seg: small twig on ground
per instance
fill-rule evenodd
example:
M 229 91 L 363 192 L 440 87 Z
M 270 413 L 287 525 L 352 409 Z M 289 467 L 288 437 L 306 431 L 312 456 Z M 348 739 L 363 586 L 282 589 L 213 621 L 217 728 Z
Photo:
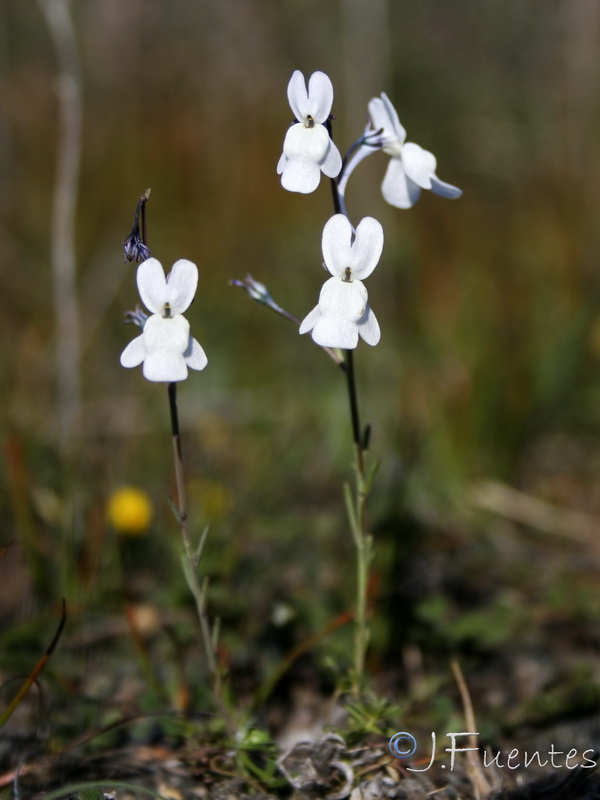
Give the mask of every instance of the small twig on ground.
M 451 664 L 454 677 L 459 689 L 467 728 L 470 734 L 468 741 L 470 748 L 467 753 L 467 771 L 471 780 L 477 800 L 488 795 L 491 791 L 492 787 L 484 774 L 478 751 L 478 745 L 475 716 L 469 692 L 462 671 L 458 662 L 454 660 Z

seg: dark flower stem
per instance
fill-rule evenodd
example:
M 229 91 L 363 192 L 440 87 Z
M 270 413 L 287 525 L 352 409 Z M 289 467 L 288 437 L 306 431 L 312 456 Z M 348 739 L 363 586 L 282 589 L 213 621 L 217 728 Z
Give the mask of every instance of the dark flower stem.
M 335 214 L 341 213 L 348 217 L 347 211 L 343 202 L 343 198 L 338 190 L 337 181 L 336 179 L 331 179 L 332 196 Z
M 339 175 L 338 178 L 332 178 L 330 182 L 332 191 L 332 197 L 335 214 L 341 213 L 348 217 L 343 197 L 338 190 L 338 183 Z M 330 115 L 325 124 L 327 130 L 332 141 L 333 139 L 332 123 L 333 119 L 332 115 Z
M 130 233 L 123 243 L 124 261 L 129 262 L 134 261 L 138 263 L 146 260 L 152 255 L 147 245 L 146 205 L 152 191 L 148 188 L 145 193 L 141 196 L 137 204 L 132 228 Z M 140 229 L 140 218 L 141 220 L 141 232 Z
M 356 453 L 356 462 L 360 468 L 360 472 L 364 473 L 363 439 L 361 430 L 357 391 L 354 372 L 353 355 L 353 350 L 344 350 L 345 362 L 344 367 L 344 371 L 346 375 L 349 400 L 352 429 L 354 442 Z
M 143 195 L 141 196 L 136 214 L 136 222 L 138 213 L 139 213 L 141 224 L 141 237 L 144 244 L 148 245 L 147 227 L 146 210 L 146 205 L 150 195 L 150 189 L 147 189 Z
M 173 449 L 176 483 L 178 498 L 178 508 L 180 521 L 186 523 L 187 521 L 187 503 L 185 491 L 185 485 L 183 473 L 183 464 L 181 440 L 179 426 L 177 403 L 177 383 L 169 383 L 168 390 Z

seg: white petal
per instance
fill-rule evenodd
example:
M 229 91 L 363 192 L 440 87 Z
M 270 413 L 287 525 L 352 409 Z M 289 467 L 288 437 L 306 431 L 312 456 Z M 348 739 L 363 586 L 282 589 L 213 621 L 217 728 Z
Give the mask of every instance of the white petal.
M 198 270 L 196 265 L 191 261 L 184 259 L 179 259 L 173 266 L 167 278 L 167 301 L 170 303 L 172 314 L 182 314 L 189 306 L 193 300 L 196 292 L 198 281 Z
M 343 277 L 345 270 L 349 265 L 350 261 L 352 231 L 352 227 L 347 217 L 342 214 L 336 214 L 328 220 L 324 227 L 322 237 L 322 250 L 325 263 L 327 268 L 332 275 Z
M 284 152 L 282 154 L 278 162 L 276 169 L 277 174 L 281 174 L 283 172 L 288 159 Z
M 165 318 L 158 314 L 154 314 L 146 321 L 143 331 L 144 344 L 147 354 L 165 350 L 177 354 L 183 354 L 189 345 L 190 327 L 188 321 L 181 315 Z
M 303 334 L 313 329 L 314 326 L 321 315 L 317 305 L 304 319 L 301 324 L 299 328 L 299 333 Z
M 331 141 L 328 133 L 323 125 L 316 125 L 312 128 L 307 127 L 301 123 L 295 123 L 288 130 L 284 142 L 283 150 L 288 159 L 296 159 L 300 158 L 310 160 L 316 163 L 320 162 L 326 155 Z
M 287 90 L 288 100 L 295 117 L 299 121 L 303 119 L 308 110 L 308 95 L 304 77 L 302 72 L 295 70 L 288 84 Z
M 160 262 L 154 258 L 150 258 L 140 264 L 137 271 L 137 284 L 139 293 L 142 300 L 147 309 L 154 313 L 161 313 L 163 309 L 166 298 L 166 280 L 163 268 Z
M 382 225 L 375 219 L 371 217 L 366 217 L 361 220 L 356 230 L 356 235 L 351 249 L 349 265 L 352 271 L 352 278 L 361 280 L 367 277 L 375 268 L 380 258 L 383 249 L 384 237 Z
M 281 185 L 287 190 L 307 194 L 312 192 L 319 186 L 321 174 L 318 164 L 312 161 L 302 160 L 287 160 L 286 164 L 281 177 Z
M 203 349 L 197 340 L 190 336 L 188 347 L 184 353 L 184 359 L 187 365 L 193 369 L 197 370 L 201 370 L 205 368 L 207 364 L 207 357 Z
M 400 122 L 398 115 L 395 108 L 385 93 L 381 93 L 381 98 L 390 122 L 393 132 L 401 144 L 406 140 L 406 131 Z
M 407 176 L 423 189 L 431 189 L 431 180 L 435 172 L 437 163 L 434 155 L 428 151 L 413 143 L 407 143 L 403 146 L 402 153 L 402 159 Z
M 393 127 L 385 106 L 383 100 L 377 96 L 376 98 L 372 98 L 368 104 L 368 111 L 374 130 L 382 130 L 382 132 L 393 133 Z
M 147 355 L 144 361 L 143 371 L 144 377 L 148 380 L 156 382 L 175 382 L 185 380 L 188 374 L 187 366 L 182 355 L 169 350 L 159 350 Z
M 381 334 L 378 322 L 369 305 L 367 305 L 364 315 L 358 322 L 358 332 L 359 334 L 367 344 L 374 346 L 379 342 Z
M 312 74 L 309 80 L 308 89 L 309 105 L 308 112 L 317 123 L 324 123 L 329 116 L 333 102 L 333 86 L 329 77 L 321 71 L 317 71 Z
M 375 130 L 383 129 L 384 135 L 395 138 L 401 145 L 405 140 L 406 136 L 406 132 L 399 120 L 396 110 L 385 93 L 382 93 L 381 98 L 374 98 L 369 102 L 368 109 L 372 124 Z
M 338 317 L 328 316 L 321 316 L 312 331 L 312 337 L 315 342 L 321 346 L 346 349 L 353 349 L 357 346 L 358 340 L 358 329 L 356 323 Z
M 332 178 L 336 178 L 340 173 L 342 165 L 342 159 L 338 148 L 330 138 L 327 150 L 324 157 L 319 163 L 320 168 L 327 177 Z
M 356 322 L 363 316 L 367 305 L 368 293 L 363 283 L 359 280 L 345 281 L 339 277 L 334 277 L 326 281 L 321 290 L 319 301 L 319 309 L 322 315 L 335 316 Z
M 442 181 L 435 175 L 431 179 L 431 190 L 436 194 L 449 199 L 455 199 L 461 196 L 463 192 L 458 188 Z
M 416 183 L 407 177 L 402 161 L 399 157 L 394 157 L 390 159 L 382 185 L 382 191 L 384 199 L 393 206 L 404 209 L 409 208 L 418 200 L 421 190 Z
M 328 280 L 322 288 L 319 300 L 319 305 L 309 313 L 300 326 L 300 333 L 304 333 L 312 329 L 312 339 L 321 346 L 351 349 L 356 347 L 358 339 L 357 321 L 364 315 L 367 302 L 367 292 L 361 281 L 345 282 L 340 278 L 334 277 Z
M 143 334 L 138 336 L 130 342 L 122 353 L 120 358 L 120 362 L 123 367 L 130 368 L 138 366 L 144 360 L 146 353 L 143 336 Z

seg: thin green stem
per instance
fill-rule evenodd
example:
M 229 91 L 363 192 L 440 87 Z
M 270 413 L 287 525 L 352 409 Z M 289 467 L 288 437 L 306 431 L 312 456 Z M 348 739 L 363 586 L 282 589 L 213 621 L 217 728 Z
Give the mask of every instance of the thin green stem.
M 194 553 L 191 543 L 188 527 L 188 520 L 181 440 L 177 404 L 177 384 L 173 382 L 168 385 L 168 391 L 177 497 L 177 520 L 181 531 L 184 554 L 184 573 L 195 603 L 200 624 L 202 640 L 215 699 L 229 733 L 233 734 L 233 728 L 224 698 L 221 677 L 216 658 L 212 631 L 206 608 L 206 583 L 201 584 L 198 571 L 201 547 Z M 205 537 L 201 541 L 202 546 Z
M 345 350 L 345 370 L 350 406 L 350 411 L 354 443 L 355 463 L 355 484 L 354 493 L 347 487 L 346 498 L 347 510 L 355 544 L 357 557 L 355 631 L 353 692 L 358 695 L 364 670 L 365 655 L 368 644 L 367 606 L 368 572 L 371 559 L 371 539 L 366 530 L 366 502 L 368 493 L 365 469 L 365 455 L 360 420 L 352 350 Z
M 368 444 L 368 435 L 364 435 L 361 426 L 353 359 L 353 350 L 344 350 L 344 361 L 341 365 L 345 373 L 349 399 L 351 423 L 354 445 L 355 488 L 353 493 L 349 486 L 345 485 L 345 499 L 348 518 L 356 548 L 356 599 L 354 653 L 354 667 L 352 679 L 352 690 L 355 697 L 359 697 L 363 680 L 365 659 L 369 636 L 367 620 L 367 599 L 369 568 L 372 557 L 372 539 L 366 530 L 366 506 L 369 484 L 366 472 L 366 451 Z M 332 196 L 335 213 L 342 213 L 349 219 L 344 200 L 338 185 L 340 177 L 331 179 Z M 331 116 L 326 124 L 330 137 L 333 138 Z M 350 152 L 343 163 L 342 174 L 347 162 Z

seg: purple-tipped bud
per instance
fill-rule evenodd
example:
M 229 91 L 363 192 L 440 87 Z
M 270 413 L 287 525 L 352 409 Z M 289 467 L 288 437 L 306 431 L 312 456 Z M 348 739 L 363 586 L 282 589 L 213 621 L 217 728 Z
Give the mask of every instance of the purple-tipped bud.
M 134 229 L 124 242 L 123 245 L 124 260 L 127 262 L 142 262 L 148 259 L 151 255 L 151 251 L 143 241 L 138 231 Z

